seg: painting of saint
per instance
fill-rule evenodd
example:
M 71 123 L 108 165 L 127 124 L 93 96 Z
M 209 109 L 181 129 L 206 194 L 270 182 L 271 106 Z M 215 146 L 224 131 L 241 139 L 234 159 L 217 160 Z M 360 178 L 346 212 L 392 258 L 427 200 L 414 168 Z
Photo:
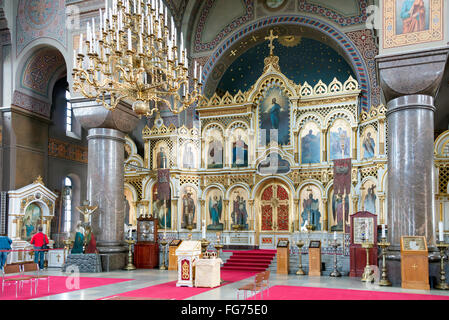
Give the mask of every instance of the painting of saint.
M 182 194 L 183 194 L 181 198 L 182 203 L 181 204 L 182 216 L 181 227 L 189 229 L 190 228 L 195 229 L 196 227 L 195 219 L 196 203 L 195 198 L 196 200 L 196 195 L 195 191 L 191 188 L 187 188 Z
M 243 137 L 239 134 L 236 141 L 232 143 L 232 167 L 247 167 L 248 165 L 248 146 L 242 138 Z
M 343 196 L 339 195 L 333 194 L 331 200 L 332 198 L 331 205 L 331 216 L 329 219 L 329 225 L 331 226 L 330 231 L 343 231 L 343 219 L 349 220 L 350 205 L 349 201 L 349 197 L 347 194 L 344 200 L 344 208 L 343 205 Z
M 272 139 L 277 136 L 277 143 L 281 145 L 287 145 L 290 141 L 290 114 L 289 99 L 283 95 L 282 90 L 278 87 L 272 87 L 267 92 L 259 107 L 261 136 L 261 143 L 266 145 L 269 144 Z M 263 140 L 265 136 L 265 142 Z
M 302 132 L 301 139 L 300 144 L 301 142 L 301 163 L 305 164 L 312 163 L 320 163 L 320 132 L 317 125 L 314 123 L 307 123 Z
M 167 169 L 168 167 L 168 160 L 166 152 L 166 148 L 164 146 L 160 146 L 158 150 L 156 152 L 156 168 L 159 169 Z
M 350 158 L 351 142 L 350 138 L 350 134 L 351 130 L 348 124 L 343 120 L 337 120 L 332 127 L 330 131 L 329 145 L 330 157 L 331 160 L 339 159 L 343 159 Z
M 376 197 L 375 190 L 376 186 L 373 182 L 369 181 L 368 181 L 364 184 L 364 188 L 366 191 L 363 202 L 364 206 L 364 210 L 369 212 L 373 214 L 376 214 L 376 203 L 377 195 Z
M 157 188 L 156 184 L 153 188 L 153 198 L 152 209 L 153 217 L 154 217 L 158 219 L 158 228 L 161 229 L 171 229 L 171 200 L 170 198 L 166 200 L 158 199 L 157 194 Z
M 129 144 L 125 143 L 124 146 L 124 160 L 127 160 L 130 156 L 132 152 L 131 146 Z
M 314 226 L 313 230 L 317 231 L 321 230 L 321 224 L 320 220 L 321 216 L 319 199 L 320 195 L 320 191 L 314 186 L 309 186 L 303 189 L 301 193 L 302 205 L 302 211 L 301 215 L 302 219 L 302 224 L 300 225 L 305 227 L 306 223 Z
M 223 223 L 220 222 L 222 218 L 223 200 L 223 198 L 219 191 L 215 190 L 214 190 L 209 193 L 208 207 L 209 211 L 209 217 L 211 222 L 212 223 L 207 226 L 207 230 L 223 230 L 224 226 Z
M 207 152 L 207 167 L 211 169 L 216 168 L 223 168 L 223 145 L 221 141 L 213 139 L 209 144 Z
M 405 34 L 417 32 L 424 31 L 429 29 L 429 0 L 396 0 L 396 14 L 398 15 L 396 19 L 396 34 Z
M 238 225 L 240 230 L 248 230 L 248 222 L 247 201 L 245 196 L 247 192 L 243 189 L 239 188 L 234 190 L 231 196 L 232 205 L 231 214 L 232 223 L 231 227 Z
M 191 169 L 194 168 L 194 162 L 195 164 L 194 158 L 194 154 L 192 150 L 193 148 L 191 144 L 190 143 L 186 143 L 184 147 L 183 160 L 183 168 L 187 169 Z
M 134 226 L 138 225 L 137 224 L 136 207 L 133 203 L 134 203 L 133 195 L 131 191 L 126 186 L 124 190 L 125 200 L 125 218 L 124 222 L 126 226 L 127 225 L 131 224 Z
M 362 141 L 363 153 L 362 159 L 370 159 L 374 157 L 375 153 L 375 141 L 373 137 L 375 133 L 374 129 L 370 128 L 366 130 L 365 129 L 365 134 Z
M 37 204 L 33 203 L 31 203 L 26 209 L 23 222 L 24 222 L 24 225 L 22 231 L 22 239 L 28 241 L 30 241 L 32 236 L 37 232 L 38 225 L 39 226 L 42 222 L 42 213 L 41 209 Z

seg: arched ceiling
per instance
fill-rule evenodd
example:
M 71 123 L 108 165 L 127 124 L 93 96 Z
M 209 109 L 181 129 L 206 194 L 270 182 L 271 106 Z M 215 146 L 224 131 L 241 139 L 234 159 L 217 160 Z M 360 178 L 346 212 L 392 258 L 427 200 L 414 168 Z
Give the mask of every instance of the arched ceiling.
M 209 97 L 216 91 L 223 76 L 230 66 L 238 59 L 253 48 L 260 45 L 262 49 L 267 42 L 264 38 L 269 34 L 269 30 L 273 30 L 274 34 L 280 37 L 300 37 L 307 44 L 314 43 L 314 46 L 320 47 L 315 42 L 319 42 L 322 46 L 331 52 L 333 56 L 340 56 L 341 62 L 344 67 L 351 65 L 349 60 L 348 55 L 334 39 L 323 33 L 311 28 L 305 26 L 289 25 L 277 25 L 259 29 L 242 38 L 230 46 L 215 65 L 208 78 L 204 88 L 204 94 Z M 295 49 L 282 49 L 278 42 L 274 41 L 278 50 L 291 51 L 295 51 Z M 300 43 L 296 48 L 305 52 L 307 48 L 301 48 Z M 259 58 L 263 61 L 264 56 Z M 326 61 L 333 65 L 333 62 Z M 286 60 L 284 63 L 289 64 Z

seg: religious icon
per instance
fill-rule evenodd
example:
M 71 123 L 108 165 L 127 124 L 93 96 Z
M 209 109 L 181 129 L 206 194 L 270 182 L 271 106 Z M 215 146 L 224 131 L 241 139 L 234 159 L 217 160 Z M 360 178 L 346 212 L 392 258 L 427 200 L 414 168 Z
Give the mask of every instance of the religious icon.
M 343 195 L 333 194 L 331 204 L 331 210 L 332 214 L 329 220 L 329 223 L 331 227 L 331 231 L 343 231 L 343 220 L 345 216 L 347 221 L 349 220 L 349 208 L 350 210 L 349 201 L 349 197 L 347 194 L 344 198 L 344 207 L 343 204 Z
M 351 144 L 349 133 L 351 131 L 347 123 L 343 120 L 337 120 L 330 131 L 330 159 L 332 160 L 337 159 L 341 159 L 350 158 L 350 152 Z
M 196 228 L 195 217 L 195 212 L 196 206 L 195 202 L 194 197 L 196 197 L 195 191 L 191 188 L 188 188 L 184 193 L 182 197 L 182 218 L 181 227 L 183 228 L 192 229 Z
M 190 169 L 192 169 L 194 166 L 194 155 L 192 151 L 192 146 L 190 143 L 186 143 L 184 147 L 183 162 L 183 168 Z
M 208 204 L 209 210 L 209 214 L 211 222 L 212 223 L 207 226 L 207 230 L 223 230 L 224 225 L 220 221 L 222 217 L 223 200 L 221 195 L 219 191 L 214 190 L 210 192 Z
M 289 100 L 282 92 L 281 88 L 277 87 L 272 87 L 267 92 L 259 107 L 261 136 L 261 143 L 267 145 L 273 140 L 282 145 L 287 145 L 290 141 L 290 115 Z
M 301 197 L 303 200 L 302 204 L 303 210 L 301 215 L 302 219 L 302 223 L 301 226 L 304 226 L 306 223 L 313 226 L 313 230 L 321 230 L 321 224 L 320 220 L 321 216 L 319 205 L 320 207 L 319 199 L 320 193 L 318 189 L 314 186 L 309 186 L 301 192 Z
M 156 184 L 153 188 L 153 203 L 152 207 L 153 217 L 158 219 L 158 229 L 171 229 L 171 198 L 165 200 L 159 199 L 158 200 L 157 186 Z M 170 191 L 168 194 L 170 195 Z
M 375 141 L 373 137 L 373 134 L 375 134 L 374 130 L 372 128 L 368 128 L 370 129 L 365 130 L 365 135 L 362 142 L 363 151 L 363 155 L 362 159 L 369 159 L 375 156 Z
M 365 190 L 367 190 L 367 192 L 364 196 L 363 205 L 364 203 L 364 211 L 367 211 L 373 214 L 376 214 L 376 200 L 377 198 L 375 192 L 376 185 L 370 181 L 368 181 L 364 186 Z
M 243 230 L 248 230 L 248 220 L 247 205 L 246 207 L 247 202 L 245 197 L 246 191 L 238 189 L 233 192 L 231 197 L 232 201 L 232 207 L 231 218 L 233 223 L 232 226 L 238 226 L 238 229 Z
M 232 156 L 233 154 L 232 163 L 232 167 L 247 167 L 248 165 L 248 145 L 242 140 L 242 136 L 238 134 L 237 140 L 233 143 L 232 150 Z
M 127 225 L 132 224 L 130 225 L 136 226 L 137 219 L 136 212 L 136 208 L 134 204 L 133 195 L 131 191 L 126 186 L 124 191 L 125 199 L 125 211 L 124 224 Z
M 222 142 L 214 139 L 209 144 L 209 146 L 207 152 L 207 167 L 211 169 L 214 168 L 223 168 L 223 146 Z
M 157 162 L 157 166 L 158 170 L 159 168 L 163 169 L 168 168 L 167 161 L 167 156 L 165 152 L 165 148 L 161 146 L 158 151 L 156 156 Z
M 302 131 L 301 142 L 301 163 L 305 164 L 308 163 L 320 163 L 320 132 L 317 125 L 313 122 L 307 124 Z
M 37 227 L 41 224 L 42 218 L 42 211 L 38 204 L 32 203 L 26 208 L 26 209 L 24 217 L 24 226 L 22 232 L 22 239 L 28 241 L 30 241 L 32 236 L 37 232 Z
M 429 29 L 429 0 L 396 0 L 396 12 L 400 15 L 397 17 L 396 32 L 398 34 L 405 34 L 417 32 L 424 31 Z

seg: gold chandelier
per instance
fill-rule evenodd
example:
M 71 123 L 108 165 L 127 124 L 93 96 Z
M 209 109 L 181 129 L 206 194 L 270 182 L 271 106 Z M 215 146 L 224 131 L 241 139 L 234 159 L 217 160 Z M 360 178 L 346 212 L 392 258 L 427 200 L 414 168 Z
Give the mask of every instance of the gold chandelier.
M 150 116 L 158 109 L 158 105 L 165 104 L 173 114 L 178 114 L 199 100 L 201 96 L 201 81 L 202 67 L 197 65 L 196 60 L 193 70 L 193 80 L 188 73 L 187 52 L 183 44 L 183 37 L 181 33 L 179 46 L 176 39 L 177 34 L 172 16 L 169 24 L 167 14 L 167 9 L 161 0 L 112 0 L 112 7 L 108 8 L 108 0 L 105 0 L 105 10 L 99 9 L 100 23 L 97 29 L 93 18 L 91 24 L 87 23 L 87 39 L 83 40 L 83 33 L 80 37 L 78 52 L 74 51 L 73 72 L 73 89 L 88 98 L 95 100 L 109 110 L 113 110 L 122 101 L 126 101 L 132 104 L 134 112 L 140 115 Z

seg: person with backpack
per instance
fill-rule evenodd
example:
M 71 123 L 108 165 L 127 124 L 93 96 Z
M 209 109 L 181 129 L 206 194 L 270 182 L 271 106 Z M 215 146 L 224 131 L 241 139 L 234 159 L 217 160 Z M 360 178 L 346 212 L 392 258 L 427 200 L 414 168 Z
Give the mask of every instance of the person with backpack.
M 38 226 L 38 232 L 32 237 L 30 243 L 35 245 L 34 246 L 35 252 L 34 258 L 34 262 L 39 265 L 40 270 L 44 269 L 44 255 L 47 248 L 47 246 L 49 242 L 47 236 L 47 235 L 42 232 L 43 230 L 42 226 Z

